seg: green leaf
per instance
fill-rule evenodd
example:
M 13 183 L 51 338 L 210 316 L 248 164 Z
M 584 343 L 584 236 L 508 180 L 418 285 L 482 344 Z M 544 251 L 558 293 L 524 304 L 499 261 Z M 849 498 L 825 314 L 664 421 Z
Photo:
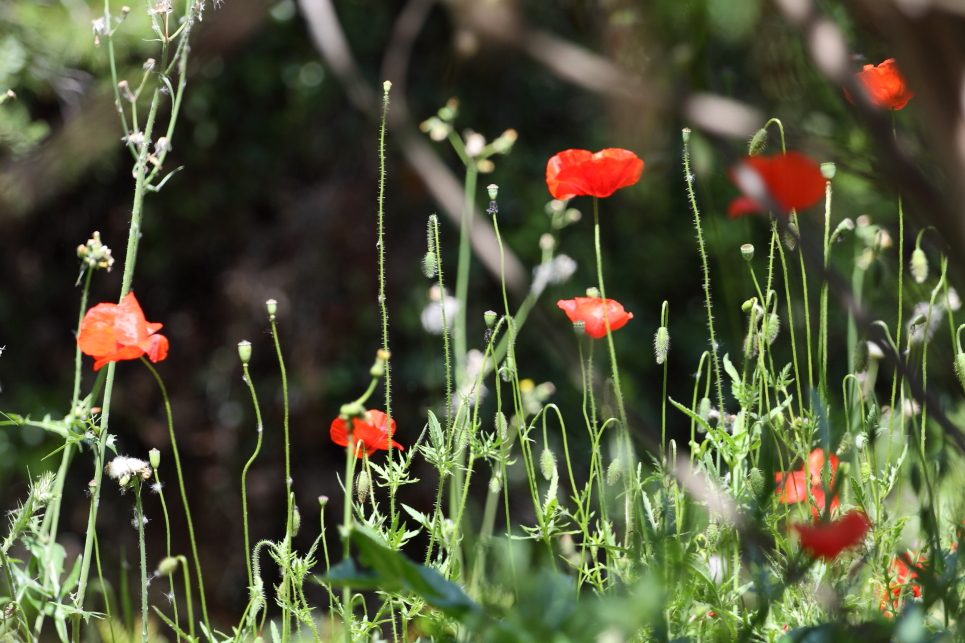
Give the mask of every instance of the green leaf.
M 349 586 L 358 589 L 379 589 L 390 592 L 408 592 L 420 596 L 429 605 L 458 620 L 462 620 L 470 616 L 483 616 L 482 608 L 464 593 L 460 586 L 446 579 L 435 570 L 415 563 L 402 554 L 387 547 L 378 535 L 368 528 L 356 525 L 349 530 L 349 538 L 359 551 L 359 560 L 368 569 L 360 571 L 352 560 L 347 560 L 331 568 L 327 575 L 316 580 L 322 583 L 337 587 Z

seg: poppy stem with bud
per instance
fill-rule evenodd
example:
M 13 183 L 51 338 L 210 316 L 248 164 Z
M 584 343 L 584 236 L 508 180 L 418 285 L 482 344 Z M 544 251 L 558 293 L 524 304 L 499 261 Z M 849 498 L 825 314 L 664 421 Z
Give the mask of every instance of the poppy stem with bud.
M 248 586 L 253 587 L 254 581 L 251 560 L 251 550 L 249 537 L 247 491 L 247 486 L 246 482 L 248 471 L 260 452 L 263 438 L 263 422 L 257 395 L 249 372 L 248 363 L 251 351 L 250 342 L 244 341 L 239 344 L 239 350 L 244 374 L 243 378 L 249 389 L 256 416 L 256 426 L 257 438 L 255 450 L 243 468 L 241 479 L 241 485 L 243 512 L 243 526 L 244 532 L 245 554 L 248 576 Z

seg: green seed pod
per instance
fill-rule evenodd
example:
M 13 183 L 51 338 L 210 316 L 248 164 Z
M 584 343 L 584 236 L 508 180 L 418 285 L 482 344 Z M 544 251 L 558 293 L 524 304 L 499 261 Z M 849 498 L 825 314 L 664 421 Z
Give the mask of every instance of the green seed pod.
M 430 250 L 425 255 L 422 262 L 422 269 L 423 273 L 426 277 L 431 279 L 435 277 L 437 273 L 437 259 L 434 251 Z
M 359 503 L 363 503 L 368 499 L 371 488 L 371 479 L 367 471 L 363 469 L 358 475 L 356 481 L 356 498 Z
M 623 466 L 621 460 L 618 458 L 612 461 L 607 470 L 606 482 L 608 486 L 613 486 L 621 480 L 623 473 Z
M 956 354 L 955 363 L 955 370 L 961 384 L 965 389 L 965 352 Z
M 502 482 L 501 478 L 498 474 L 491 477 L 489 484 L 489 492 L 492 494 L 498 494 L 501 490 L 502 486 Z
M 920 284 L 924 282 L 928 275 L 929 269 L 927 258 L 924 251 L 920 247 L 916 247 L 912 254 L 910 262 L 910 271 L 916 283 Z
M 657 364 L 662 364 L 665 362 L 670 346 L 670 340 L 668 328 L 662 326 L 657 329 L 654 339 L 654 350 Z
M 168 556 L 162 559 L 159 563 L 157 569 L 157 573 L 162 576 L 171 576 L 176 572 L 179 566 L 179 562 L 177 558 Z
M 740 248 L 741 254 L 745 261 L 750 262 L 754 258 L 755 249 L 752 244 L 743 244 Z
M 240 361 L 244 364 L 248 364 L 250 360 L 252 351 L 251 344 L 248 340 L 244 340 L 238 343 L 238 350 Z
M 777 337 L 780 329 L 780 317 L 775 313 L 771 313 L 764 321 L 762 333 L 768 345 L 773 344 Z
M 749 141 L 748 150 L 748 156 L 755 156 L 761 154 L 765 149 L 767 141 L 767 132 L 766 128 L 762 128 L 757 131 Z
M 581 320 L 573 321 L 573 326 L 574 334 L 579 338 L 585 336 L 585 321 Z
M 266 300 L 266 306 L 270 319 L 274 319 L 277 312 L 277 301 L 273 299 Z
M 491 201 L 495 201 L 497 199 L 498 191 L 498 185 L 494 184 L 488 184 L 487 189 L 488 195 Z
M 589 298 L 600 298 L 600 292 L 598 288 L 594 287 L 586 288 L 586 296 Z
M 720 532 L 719 528 L 716 522 L 710 522 L 705 532 L 705 537 L 709 548 L 714 548 L 718 543 Z
M 556 457 L 554 452 L 547 448 L 544 448 L 541 453 L 540 458 L 540 469 L 543 476 L 547 481 L 551 480 L 556 470 L 557 462 Z
M 491 310 L 487 310 L 484 314 L 484 321 L 487 327 L 488 328 L 492 328 L 497 318 L 497 313 Z
M 866 483 L 870 480 L 871 476 L 871 467 L 869 462 L 866 461 L 861 463 L 859 470 L 860 478 L 862 483 Z
M 688 143 L 690 138 L 691 132 L 692 131 L 688 128 L 683 128 L 682 131 L 682 138 L 684 143 Z
M 748 474 L 748 479 L 752 490 L 755 496 L 761 496 L 764 491 L 764 478 L 761 470 L 755 467 L 750 470 Z
M 833 179 L 836 173 L 836 165 L 832 162 L 825 162 L 820 165 L 820 170 L 824 178 L 829 181 Z
M 500 440 L 504 442 L 508 441 L 508 425 L 506 417 L 502 411 L 496 413 L 495 418 L 495 424 Z
M 153 469 L 158 469 L 160 462 L 160 452 L 157 448 L 152 448 L 149 452 L 149 460 L 150 464 Z

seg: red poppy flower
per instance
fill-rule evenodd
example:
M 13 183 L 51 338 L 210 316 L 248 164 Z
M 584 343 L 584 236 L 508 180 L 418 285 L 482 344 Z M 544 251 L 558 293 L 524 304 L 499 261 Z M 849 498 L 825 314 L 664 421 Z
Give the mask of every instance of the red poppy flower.
M 870 102 L 881 108 L 888 109 L 902 109 L 913 96 L 914 92 L 907 88 L 906 82 L 893 58 L 885 61 L 876 66 L 869 64 L 863 66 L 863 70 L 855 75 Z M 854 104 L 854 100 L 845 89 L 845 94 L 848 101 Z
M 862 511 L 852 510 L 836 521 L 819 523 L 813 526 L 796 524 L 794 528 L 799 534 L 801 547 L 813 556 L 828 560 L 832 560 L 843 551 L 856 545 L 861 542 L 871 526 L 870 520 Z
M 378 449 L 388 450 L 390 442 L 392 447 L 401 451 L 405 448 L 390 438 L 396 432 L 396 423 L 394 419 L 391 420 L 387 430 L 387 417 L 384 412 L 377 410 L 368 410 L 362 418 L 352 418 L 351 423 L 352 432 L 356 447 L 356 456 L 360 458 L 362 449 L 370 456 Z M 349 426 L 347 421 L 337 417 L 332 423 L 330 429 L 330 437 L 335 444 L 347 447 Z
M 559 300 L 557 304 L 559 308 L 565 311 L 571 322 L 583 321 L 585 325 L 585 334 L 598 340 L 606 335 L 606 325 L 604 319 L 604 306 L 602 298 L 590 297 L 577 297 L 570 300 Z M 607 319 L 611 331 L 621 328 L 633 317 L 632 313 L 626 312 L 620 303 L 612 299 L 606 299 L 606 311 Z
M 799 152 L 793 151 L 784 154 L 778 154 L 770 157 L 761 155 L 744 157 L 738 164 L 731 168 L 730 175 L 732 181 L 745 195 L 732 200 L 728 208 L 728 215 L 732 218 L 746 214 L 767 212 L 763 202 L 769 199 L 785 213 L 795 210 L 802 210 L 814 204 L 825 194 L 825 181 L 818 164 L 811 158 Z
M 148 323 L 133 293 L 129 292 L 122 300 L 120 304 L 101 303 L 88 310 L 82 320 L 77 340 L 82 352 L 95 358 L 94 371 L 98 370 L 107 363 L 121 360 L 136 359 L 146 354 L 152 362 L 157 362 L 166 358 L 169 344 L 167 338 L 155 333 L 162 328 L 162 323 Z
M 611 148 L 594 153 L 584 150 L 566 150 L 555 155 L 547 162 L 546 181 L 550 192 L 555 199 L 566 200 L 576 196 L 588 195 L 598 197 L 608 197 L 618 189 L 635 184 L 640 179 L 645 163 L 632 152 L 623 149 Z
M 775 479 L 779 501 L 785 504 L 791 504 L 808 500 L 808 487 L 810 487 L 810 494 L 814 501 L 812 512 L 816 518 L 824 511 L 826 500 L 823 484 L 825 457 L 823 449 L 815 449 L 809 454 L 807 472 L 802 464 L 802 468 L 786 474 L 780 472 L 775 474 Z M 830 474 L 829 486 L 833 488 L 834 476 L 839 464 L 839 459 L 832 453 L 827 459 L 830 465 Z M 836 495 L 832 500 L 831 507 L 832 511 L 840 506 Z
M 921 560 L 920 555 L 914 564 L 906 553 L 896 559 L 889 568 L 887 576 L 888 584 L 888 592 L 881 597 L 880 610 L 887 616 L 891 617 L 888 601 L 888 594 L 892 596 L 891 605 L 896 611 L 899 606 L 899 598 L 906 585 L 910 586 L 910 594 L 916 598 L 920 598 L 922 593 L 921 588 L 915 581 L 917 574 L 914 568 Z

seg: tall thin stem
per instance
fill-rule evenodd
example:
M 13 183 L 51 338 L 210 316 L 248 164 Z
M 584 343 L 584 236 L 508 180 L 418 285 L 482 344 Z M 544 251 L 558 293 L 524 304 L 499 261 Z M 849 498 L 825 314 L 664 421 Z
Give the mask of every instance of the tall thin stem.
M 141 478 L 137 475 L 134 476 L 134 489 L 136 504 L 136 515 L 139 543 L 140 562 L 141 582 L 140 587 L 142 615 L 141 630 L 141 639 L 142 643 L 148 643 L 148 612 L 146 547 L 144 533 L 145 520 L 143 512 L 141 495 L 142 483 Z
M 249 588 L 254 586 L 254 581 L 251 563 L 251 552 L 249 536 L 247 496 L 246 477 L 251 466 L 260 452 L 263 438 L 263 423 L 259 404 L 254 386 L 249 373 L 248 364 L 243 363 L 244 380 L 248 385 L 256 415 L 257 429 L 257 440 L 255 449 L 245 466 L 242 473 L 243 529 L 244 527 L 245 555 L 247 567 Z

